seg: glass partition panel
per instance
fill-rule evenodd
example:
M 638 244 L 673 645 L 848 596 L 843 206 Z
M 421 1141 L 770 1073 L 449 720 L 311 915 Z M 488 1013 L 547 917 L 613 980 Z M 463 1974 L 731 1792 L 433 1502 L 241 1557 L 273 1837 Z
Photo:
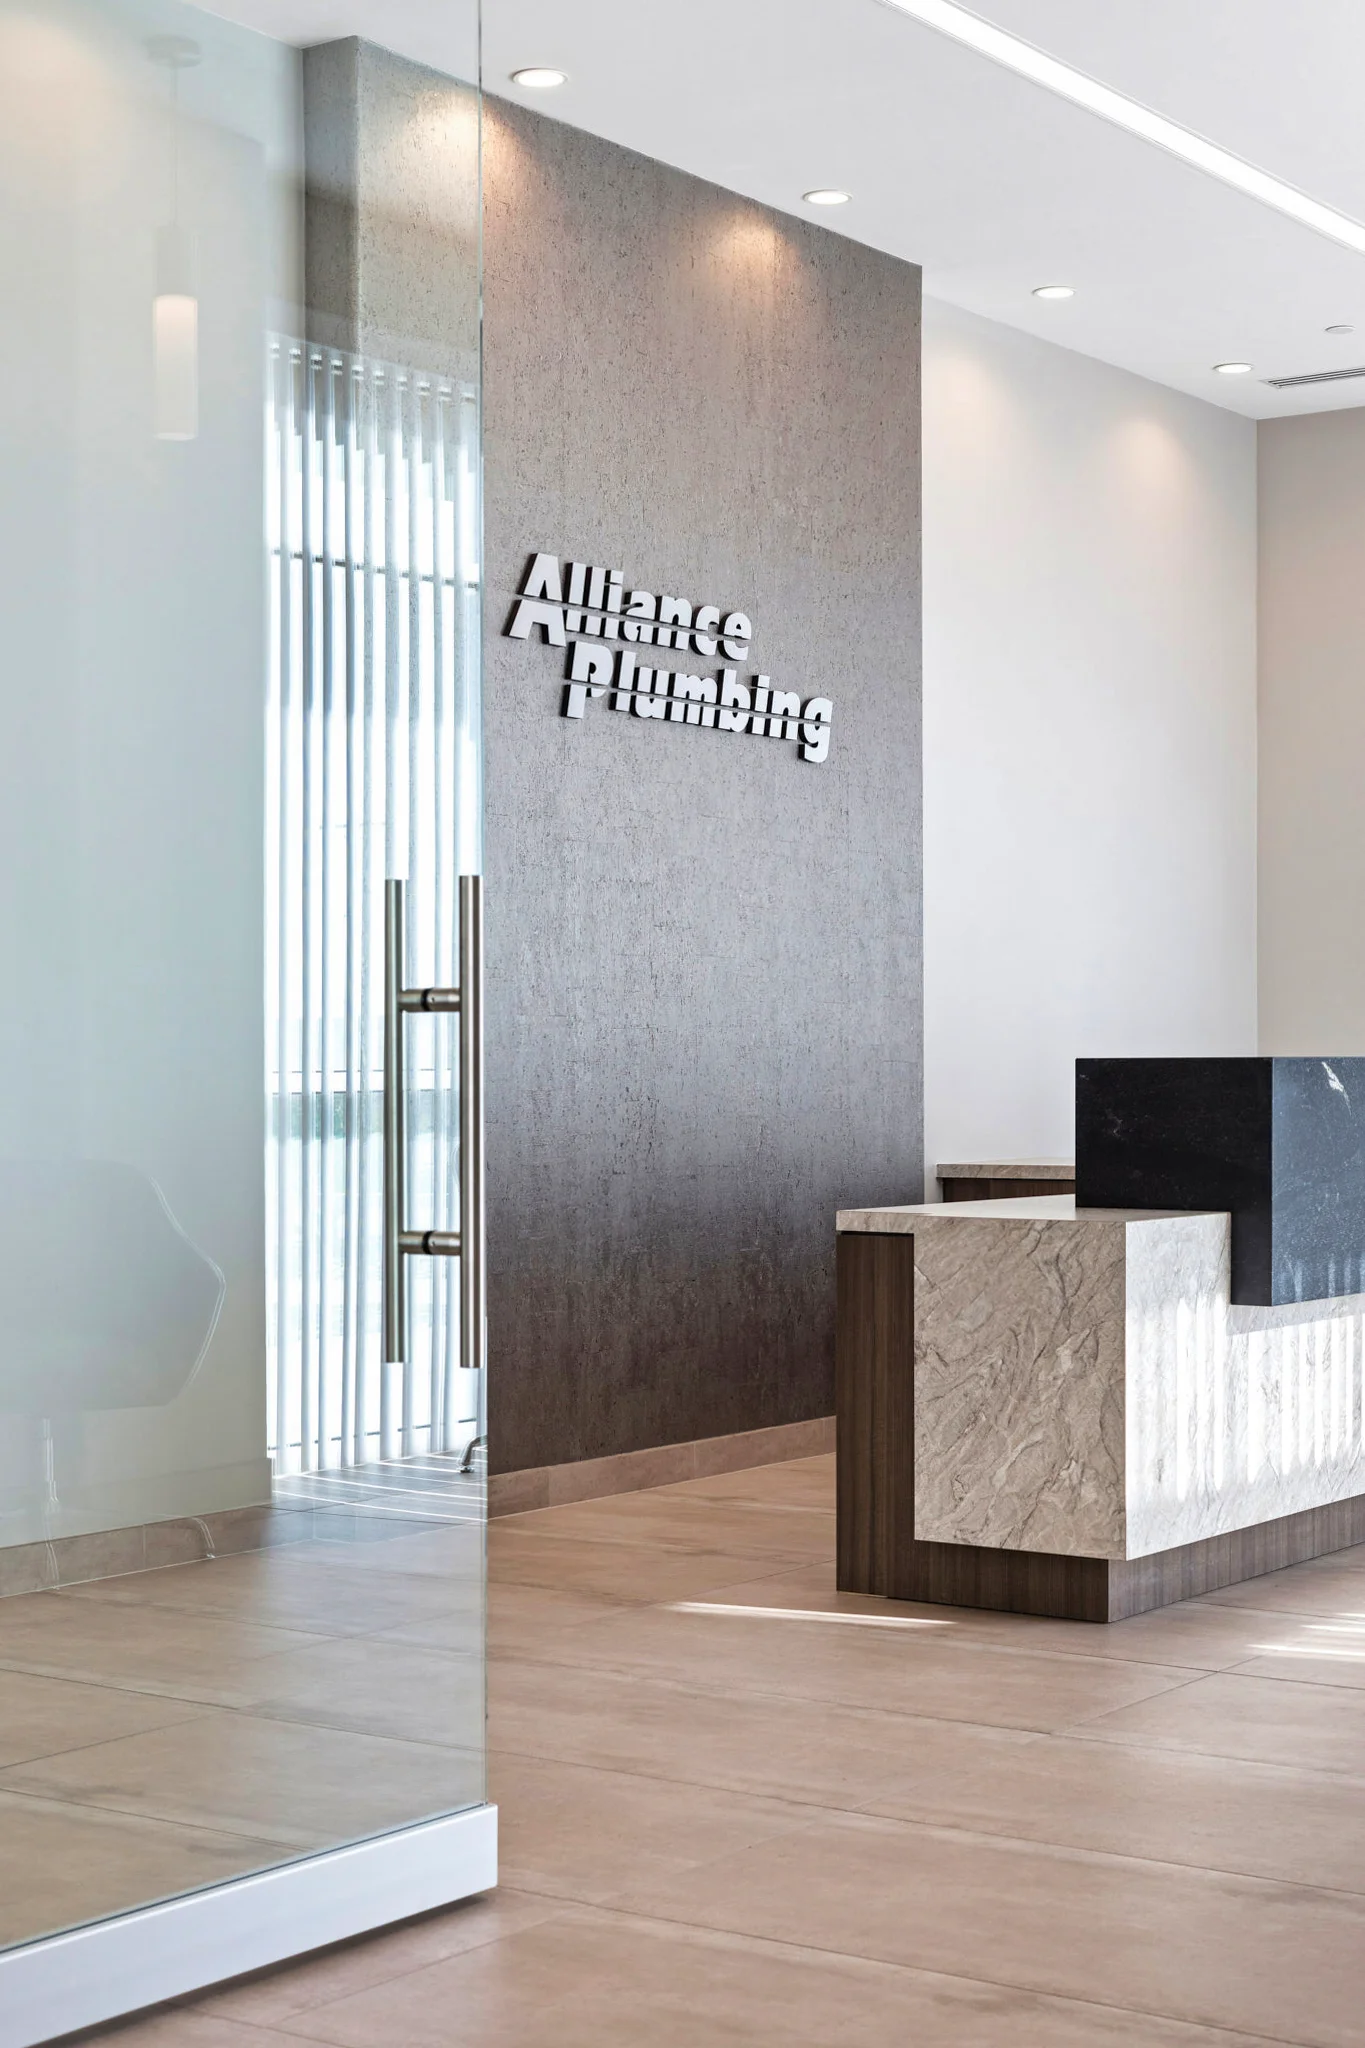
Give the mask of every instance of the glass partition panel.
M 476 1049 L 478 1003 L 398 1017 L 386 1035 L 385 902 L 402 880 L 407 981 L 451 990 L 479 959 L 480 781 L 479 96 L 475 0 L 448 0 L 450 77 L 345 40 L 306 53 L 269 34 L 269 6 L 241 7 L 252 27 L 167 0 L 0 0 L 0 958 L 0 1554 L 0 1946 L 13 1945 L 481 1802 L 484 1797 L 481 1211 Z M 397 204 L 389 139 L 402 131 L 416 183 L 439 184 L 440 205 L 415 207 L 409 261 L 442 281 L 438 330 L 426 332 L 396 256 L 376 291 L 366 252 Z M 448 1258 L 403 1254 L 410 1300 L 404 1342 L 386 1342 L 384 1243 L 399 1223 L 442 1234 Z M 345 68 L 367 67 L 363 96 L 336 89 Z M 404 1115 L 385 1115 L 397 1074 Z

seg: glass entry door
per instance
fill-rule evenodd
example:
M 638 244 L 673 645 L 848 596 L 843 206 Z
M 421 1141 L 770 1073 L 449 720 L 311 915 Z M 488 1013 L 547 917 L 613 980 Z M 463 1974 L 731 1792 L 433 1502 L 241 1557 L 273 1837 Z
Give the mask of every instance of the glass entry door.
M 436 338 L 309 303 L 343 216 L 363 238 L 365 194 L 337 194 L 330 166 L 366 157 L 320 55 L 172 0 L 0 0 L 0 961 L 0 1924 L 0 1952 L 475 1806 L 484 1799 L 482 1385 L 477 1008 L 459 979 L 477 962 L 480 850 L 478 87 L 383 59 L 391 122 L 442 102 L 444 240 L 436 255 L 468 320 Z M 385 907 L 400 881 L 402 1101 L 386 1004 Z M 404 1228 L 405 1338 L 386 1343 L 385 1228 Z M 477 79 L 474 0 L 451 0 L 453 71 Z

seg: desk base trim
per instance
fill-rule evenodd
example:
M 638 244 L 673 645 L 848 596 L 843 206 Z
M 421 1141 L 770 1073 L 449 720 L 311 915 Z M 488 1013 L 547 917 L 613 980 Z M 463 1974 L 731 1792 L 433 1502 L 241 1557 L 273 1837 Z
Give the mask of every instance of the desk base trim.
M 1350 1499 L 1132 1560 L 1106 1560 L 913 1540 L 901 1547 L 892 1585 L 857 1585 L 839 1577 L 840 1591 L 881 1593 L 895 1599 L 1095 1622 L 1116 1621 L 1237 1584 L 1365 1542 L 1365 1495 Z

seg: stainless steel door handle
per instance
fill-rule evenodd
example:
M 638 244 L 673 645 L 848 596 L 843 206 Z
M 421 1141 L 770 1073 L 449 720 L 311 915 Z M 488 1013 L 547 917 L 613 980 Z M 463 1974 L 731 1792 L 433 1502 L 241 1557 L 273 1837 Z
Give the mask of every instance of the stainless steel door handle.
M 392 879 L 385 884 L 385 953 L 383 1211 L 383 1363 L 405 1365 L 409 1346 L 406 1257 L 415 1255 L 459 1257 L 461 1364 L 467 1369 L 481 1369 L 486 1292 L 485 1267 L 483 1106 L 483 1006 L 482 885 L 480 876 L 459 877 L 459 989 L 407 988 L 404 961 L 406 882 Z M 407 1219 L 406 1046 L 403 1017 L 410 1013 L 459 1013 L 460 1230 L 413 1229 Z

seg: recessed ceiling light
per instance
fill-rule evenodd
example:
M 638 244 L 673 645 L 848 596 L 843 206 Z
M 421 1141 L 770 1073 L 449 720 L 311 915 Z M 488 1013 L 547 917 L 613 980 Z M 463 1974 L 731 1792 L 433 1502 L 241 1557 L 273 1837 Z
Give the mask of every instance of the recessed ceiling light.
M 1232 376 L 1250 373 L 1254 367 L 1250 363 L 1238 361 L 1217 363 L 1213 367 L 1218 374 Z
M 803 199 L 809 204 L 821 206 L 838 206 L 849 202 L 851 195 L 846 191 L 835 188 L 816 188 L 803 193 Z
M 1032 294 L 1036 298 L 1043 300 L 1066 300 L 1074 296 L 1074 288 L 1063 285 L 1053 284 L 1034 288 Z
M 1351 323 L 1336 323 L 1327 326 L 1324 331 L 1330 335 L 1349 335 L 1355 333 L 1355 326 Z
M 1161 147 L 1192 166 L 1359 253 L 1365 253 L 1365 225 L 1306 194 L 1186 128 L 987 21 L 952 0 L 884 0 L 887 5 L 1148 142 Z
M 557 69 L 542 67 L 526 67 L 511 73 L 512 82 L 525 89 L 546 90 L 560 86 L 566 82 L 567 74 Z

